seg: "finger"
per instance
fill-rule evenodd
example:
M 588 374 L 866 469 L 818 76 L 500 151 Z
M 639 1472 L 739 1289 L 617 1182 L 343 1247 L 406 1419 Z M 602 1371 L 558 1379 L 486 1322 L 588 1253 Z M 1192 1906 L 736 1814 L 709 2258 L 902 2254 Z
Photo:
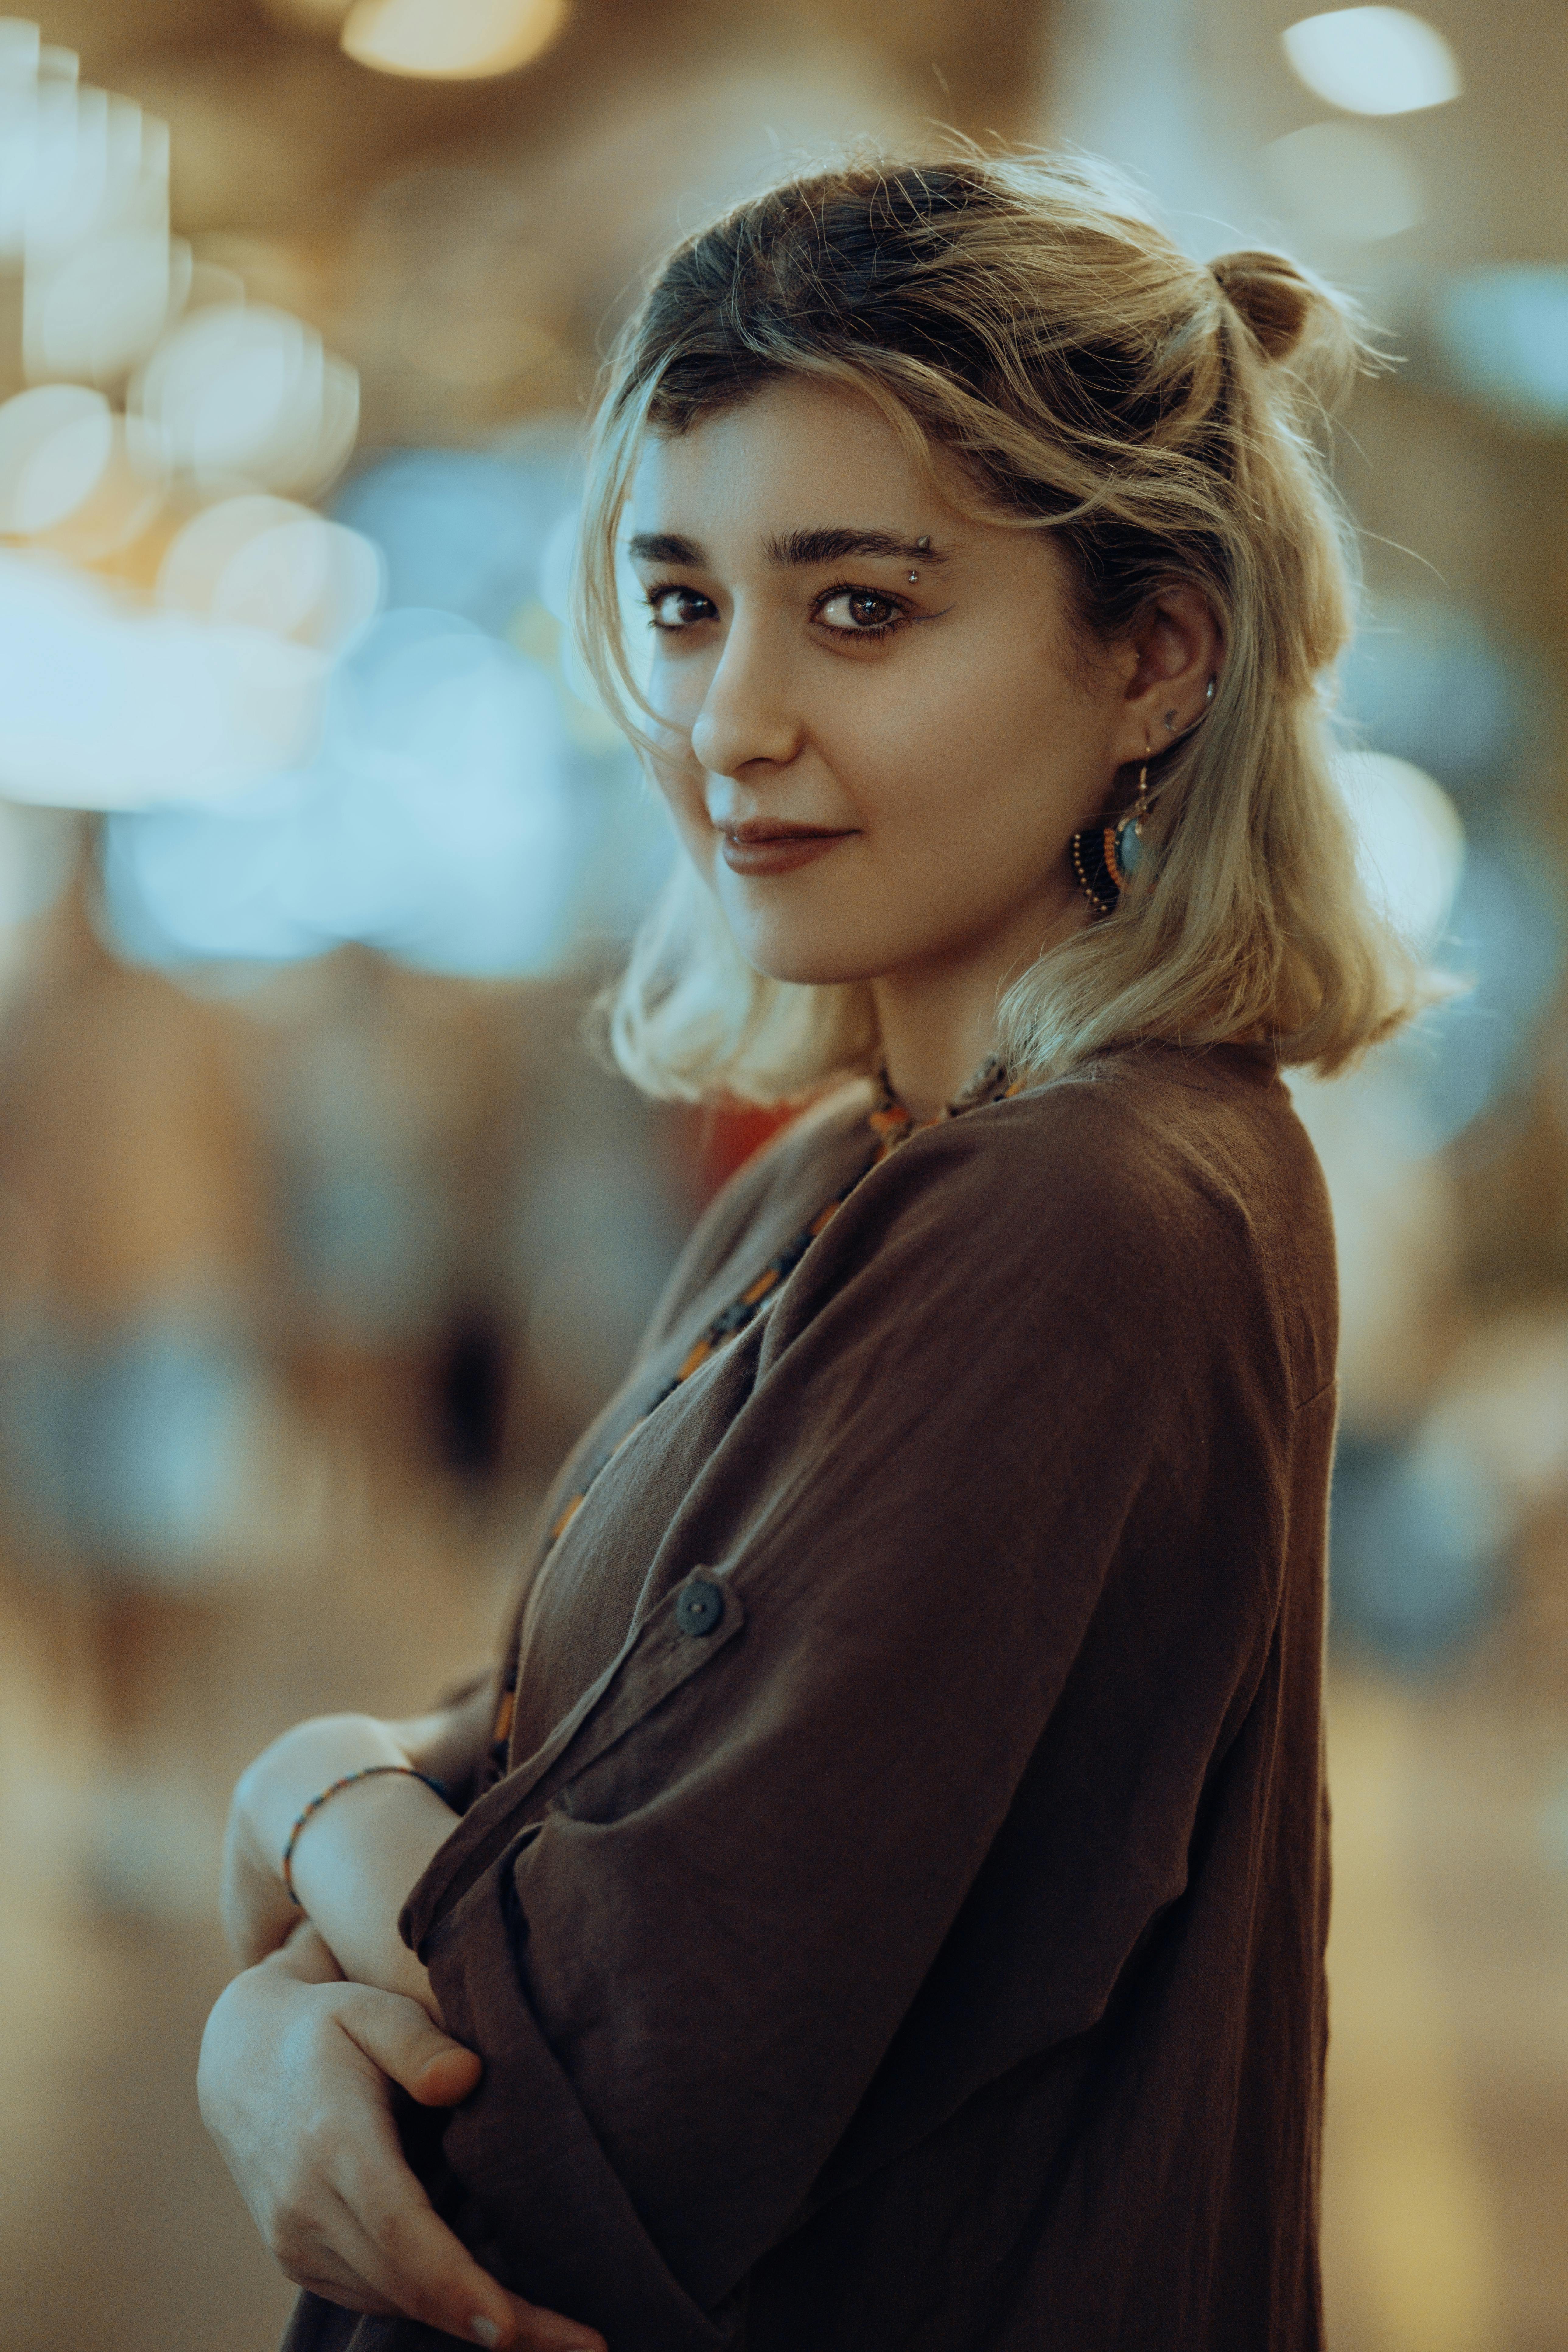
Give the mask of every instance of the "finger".
M 401 2312 L 436 2329 L 474 2342 L 507 2347 L 521 2341 L 511 2297 L 478 2263 L 431 2208 L 410 2174 L 405 2193 L 391 2205 L 377 2203 L 374 2190 L 384 2184 L 360 2182 L 346 2195 L 340 2189 L 343 2210 L 331 2234 L 335 2252 L 372 2291 L 389 2299 Z
M 510 2294 L 477 2265 L 432 2210 L 405 2215 L 389 2246 L 377 2239 L 364 2275 L 397 2298 L 411 2316 L 500 2352 L 606 2352 L 603 2337 L 586 2326 Z M 383 2274 L 373 2267 L 376 2252 L 388 2252 L 392 2267 Z
M 605 2352 L 603 2339 L 592 2329 L 512 2296 L 486 2273 L 434 2210 L 418 2181 L 406 2166 L 389 2119 L 378 2121 L 357 2139 L 354 2154 L 332 2185 L 336 2211 L 331 2234 L 333 2262 L 348 2266 L 356 2280 L 407 2315 L 438 2330 L 508 2352 Z
M 345 2031 L 379 2072 L 395 2081 L 419 2103 L 430 2106 L 451 2105 L 467 2097 L 478 2084 L 483 2067 L 476 2054 L 438 2029 L 416 2002 L 366 1988 L 362 1996 L 345 2000 L 340 2014 Z
M 348 2265 L 356 2279 L 413 2318 L 475 2343 L 528 2352 L 604 2352 L 603 2340 L 593 2329 L 512 2297 L 484 2271 L 436 2212 L 406 2163 L 388 2110 L 378 2105 L 342 2150 L 330 2184 L 335 2210 L 328 2237 L 335 2262 Z M 381 2074 L 415 2083 L 435 2063 L 466 2061 L 468 2087 L 478 2077 L 479 2060 L 434 2026 L 417 2004 L 365 1988 L 363 1997 L 342 2003 L 337 2021 L 365 2061 Z
M 341 2307 L 369 2315 L 399 2316 L 397 2309 L 356 2277 L 346 2267 L 331 2263 L 324 2252 L 317 2256 L 318 2266 L 281 2264 L 285 2276 L 295 2285 Z
M 302 1983 L 322 1983 L 342 1981 L 342 1969 L 313 1923 L 305 1915 L 297 1915 L 294 1928 L 277 1954 L 272 1956 L 279 1967 L 284 1968 Z
M 585 2325 L 510 2296 L 517 2330 L 510 2341 L 515 2352 L 607 2352 L 604 2337 Z M 489 2340 L 475 2329 L 475 2339 L 482 2343 Z

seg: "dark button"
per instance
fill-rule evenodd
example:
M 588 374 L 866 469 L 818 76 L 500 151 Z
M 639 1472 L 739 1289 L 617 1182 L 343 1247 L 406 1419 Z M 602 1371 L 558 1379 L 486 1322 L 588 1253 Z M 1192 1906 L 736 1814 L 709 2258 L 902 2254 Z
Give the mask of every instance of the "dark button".
M 681 1633 L 704 1638 L 717 1629 L 723 1616 L 723 1601 L 720 1589 L 709 1582 L 694 1579 L 679 1592 L 676 1605 L 676 1620 Z

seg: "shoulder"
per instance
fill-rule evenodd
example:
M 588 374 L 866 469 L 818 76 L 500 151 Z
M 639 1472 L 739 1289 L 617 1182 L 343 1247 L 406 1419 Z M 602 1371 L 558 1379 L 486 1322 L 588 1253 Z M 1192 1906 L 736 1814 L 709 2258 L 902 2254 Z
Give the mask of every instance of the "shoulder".
M 1191 1213 L 1257 1201 L 1293 1189 L 1314 1191 L 1317 1162 L 1272 1064 L 1234 1048 L 1189 1054 L 1163 1045 L 1117 1049 L 1068 1074 L 915 1133 L 877 1177 L 885 1197 L 899 1190 L 927 1195 L 936 1213 L 1051 1224 L 1069 1212 L 1106 1227 L 1131 1214 Z
M 826 1284 L 879 1260 L 885 1278 L 943 1301 L 958 1315 L 1141 1331 L 1151 1340 L 1207 1329 L 1224 1348 L 1255 1339 L 1291 1358 L 1290 1386 L 1302 1398 L 1331 1375 L 1334 1311 L 1333 1244 L 1326 1197 L 1313 1152 L 1272 1064 L 1237 1048 L 1188 1054 L 1164 1045 L 1117 1049 L 1071 1073 L 915 1134 L 852 1195 L 824 1238 L 816 1273 Z
M 1194 1053 L 1160 1044 L 1120 1049 L 995 1108 L 998 1173 L 1010 1187 L 1048 1181 L 1093 1218 L 1156 1214 L 1233 1226 L 1238 1218 L 1253 1227 L 1286 1205 L 1310 1221 L 1327 1217 L 1326 1202 L 1316 1159 L 1273 1061 L 1244 1048 L 1219 1047 Z

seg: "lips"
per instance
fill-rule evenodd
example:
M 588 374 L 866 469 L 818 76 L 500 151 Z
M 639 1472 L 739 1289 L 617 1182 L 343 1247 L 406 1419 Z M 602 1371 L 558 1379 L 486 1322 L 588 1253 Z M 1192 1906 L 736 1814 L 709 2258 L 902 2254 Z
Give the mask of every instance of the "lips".
M 721 853 L 732 872 L 748 877 L 780 874 L 814 862 L 853 836 L 851 830 L 838 831 L 764 820 L 747 820 L 740 824 L 721 828 Z

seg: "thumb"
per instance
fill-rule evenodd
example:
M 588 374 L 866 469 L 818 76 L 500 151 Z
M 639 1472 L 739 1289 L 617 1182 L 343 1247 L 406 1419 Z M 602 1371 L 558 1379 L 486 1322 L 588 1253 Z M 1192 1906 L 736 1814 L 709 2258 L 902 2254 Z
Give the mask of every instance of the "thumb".
M 437 2028 L 416 2001 L 365 1987 L 359 1997 L 344 2006 L 343 2027 L 376 2068 L 426 2107 L 456 2105 L 474 2091 L 483 2069 L 477 2055 Z

